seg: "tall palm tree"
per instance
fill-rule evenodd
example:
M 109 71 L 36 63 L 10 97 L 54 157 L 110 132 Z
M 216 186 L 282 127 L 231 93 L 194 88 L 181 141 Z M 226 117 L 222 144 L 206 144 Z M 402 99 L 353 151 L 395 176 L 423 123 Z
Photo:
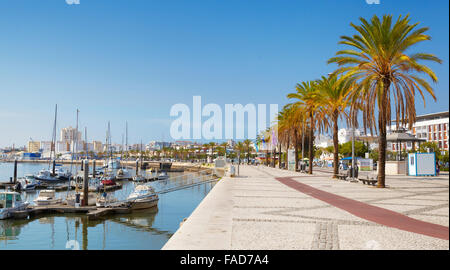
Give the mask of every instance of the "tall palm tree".
M 381 21 L 375 14 L 370 21 L 360 18 L 361 25 L 350 24 L 358 32 L 351 37 L 342 35 L 340 44 L 351 46 L 351 49 L 338 51 L 335 57 L 329 59 L 327 63 L 337 63 L 339 67 L 335 73 L 344 73 L 346 77 L 358 82 L 359 86 L 352 91 L 352 109 L 359 107 L 362 108 L 364 129 L 370 128 L 372 132 L 377 129 L 375 114 L 375 108 L 378 108 L 379 160 L 378 187 L 385 187 L 386 136 L 387 130 L 387 125 L 391 125 L 391 105 L 393 100 L 397 126 L 407 124 L 411 128 L 416 119 L 415 100 L 416 89 L 425 102 L 423 93 L 427 92 L 436 100 L 433 89 L 427 81 L 418 75 L 422 74 L 428 76 L 433 82 L 437 82 L 437 78 L 434 72 L 427 66 L 418 62 L 424 60 L 440 63 L 443 62 L 433 54 L 423 53 L 408 53 L 413 46 L 427 40 L 431 40 L 430 36 L 426 35 L 427 27 L 417 28 L 418 23 L 410 24 L 409 15 L 405 17 L 399 16 L 394 24 L 391 15 L 384 15 Z
M 245 147 L 245 149 L 247 153 L 247 164 L 251 163 L 250 162 L 250 153 L 252 150 L 252 145 L 251 147 L 252 141 L 249 139 L 247 139 L 243 141 L 243 143 Z
M 344 115 L 346 119 L 348 119 L 347 114 L 345 110 L 349 105 L 351 89 L 352 89 L 352 83 L 350 79 L 340 78 L 336 74 L 332 74 L 328 77 L 322 76 L 321 80 L 318 81 L 321 100 L 320 102 L 323 106 L 326 111 L 328 116 L 331 120 L 333 127 L 333 170 L 334 168 L 333 178 L 336 178 L 339 173 L 339 152 L 338 129 L 338 120 Z
M 237 142 L 235 146 L 235 150 L 238 151 L 238 162 L 240 165 L 241 155 L 243 153 L 245 153 L 245 145 L 241 142 Z
M 314 145 L 314 132 L 316 128 L 320 132 L 323 127 L 323 122 L 325 114 L 325 110 L 321 106 L 320 102 L 321 98 L 320 94 L 317 81 L 308 81 L 297 84 L 296 89 L 296 93 L 292 93 L 287 96 L 290 99 L 297 99 L 296 104 L 302 108 L 302 113 L 306 113 L 309 120 L 309 128 L 308 126 L 309 136 L 309 174 L 313 173 L 312 164 L 314 156 L 313 143 Z

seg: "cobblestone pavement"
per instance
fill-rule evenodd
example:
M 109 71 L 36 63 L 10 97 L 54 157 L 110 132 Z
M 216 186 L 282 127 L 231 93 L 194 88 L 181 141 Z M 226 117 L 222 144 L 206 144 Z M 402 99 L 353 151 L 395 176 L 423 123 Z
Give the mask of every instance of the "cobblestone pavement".
M 358 217 L 348 212 L 284 185 L 274 178 L 279 177 L 288 177 L 317 189 L 400 213 L 416 219 L 449 227 L 449 181 L 448 176 L 423 178 L 399 177 L 388 176 L 386 182 L 389 188 L 381 189 L 361 184 L 332 179 L 329 170 L 318 170 L 312 175 L 288 171 L 262 166 L 240 166 L 240 177 L 231 178 L 225 177 L 221 180 L 183 225 L 167 243 L 163 249 L 333 249 L 449 249 L 449 241 L 385 226 Z M 227 197 L 227 211 L 220 210 L 228 216 L 219 223 L 214 215 L 216 209 L 212 202 L 217 206 L 216 198 Z M 222 231 L 221 242 L 215 240 L 214 231 L 211 226 L 200 223 L 201 219 L 219 227 Z M 187 246 L 191 241 L 195 241 L 195 245 Z

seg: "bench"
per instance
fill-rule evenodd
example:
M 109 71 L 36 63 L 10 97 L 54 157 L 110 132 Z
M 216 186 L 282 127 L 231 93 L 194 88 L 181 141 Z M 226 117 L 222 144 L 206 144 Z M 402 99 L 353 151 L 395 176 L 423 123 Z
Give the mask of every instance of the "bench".
M 363 182 L 363 184 L 371 185 L 375 186 L 378 181 L 377 179 L 367 179 L 359 178 L 358 180 L 362 182 Z

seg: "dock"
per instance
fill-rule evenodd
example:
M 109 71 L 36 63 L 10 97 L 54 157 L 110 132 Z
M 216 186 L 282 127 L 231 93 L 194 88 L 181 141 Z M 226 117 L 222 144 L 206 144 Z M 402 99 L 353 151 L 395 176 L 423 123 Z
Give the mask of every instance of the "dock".
M 61 204 L 54 204 L 56 205 L 38 206 L 29 206 L 26 210 L 13 212 L 11 219 L 23 219 L 32 218 L 40 215 L 51 214 L 64 214 L 68 213 L 73 214 L 86 214 L 89 219 L 97 219 L 108 215 L 115 214 L 123 214 L 130 213 L 132 209 L 125 207 L 121 207 L 109 208 L 93 206 L 82 206 L 78 207 Z

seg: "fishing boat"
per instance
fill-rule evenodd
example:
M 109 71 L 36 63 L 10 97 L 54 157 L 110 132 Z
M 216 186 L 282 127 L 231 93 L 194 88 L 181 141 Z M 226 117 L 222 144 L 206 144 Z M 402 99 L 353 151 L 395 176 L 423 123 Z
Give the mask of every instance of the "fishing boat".
M 106 175 L 104 177 L 103 175 L 100 179 L 101 184 L 105 186 L 109 186 L 116 185 L 116 183 L 114 177 Z
M 33 201 L 39 206 L 46 205 L 58 204 L 62 202 L 62 199 L 60 198 L 56 198 L 55 194 L 55 190 L 42 190 L 39 192 L 39 196 Z
M 29 203 L 27 202 L 23 202 L 20 193 L 11 191 L 2 191 L 4 192 L 0 192 L 0 220 L 9 218 L 14 212 L 19 211 L 25 210 L 28 207 Z
M 96 205 L 97 197 L 96 193 L 91 192 L 89 193 L 88 194 L 88 206 L 91 206 Z M 76 200 L 76 194 L 72 194 L 68 196 L 66 200 L 67 205 L 75 206 Z M 83 199 L 84 201 L 84 192 L 80 192 L 79 195 L 80 193 L 80 204 Z
M 127 180 L 132 179 L 131 173 L 125 168 L 122 168 L 118 170 L 116 176 L 116 180 Z
M 168 174 L 166 173 L 168 172 L 162 171 L 158 176 L 158 180 L 164 180 L 169 178 Z
M 56 168 L 55 169 L 55 173 L 51 172 L 53 170 L 45 169 L 40 170 L 38 174 L 33 176 L 36 180 L 47 181 L 60 181 L 69 180 L 71 176 L 70 172 L 60 167 Z
M 28 191 L 35 190 L 36 187 L 39 186 L 40 183 L 34 178 L 33 174 L 26 174 L 24 177 L 19 179 L 18 181 L 20 184 L 20 190 Z
M 132 180 L 136 182 L 145 182 L 146 180 L 147 179 L 143 176 L 141 175 L 137 175 L 133 177 Z
M 96 202 L 96 206 L 100 207 L 104 207 L 109 206 L 107 205 L 118 201 L 112 194 L 108 194 L 105 192 L 104 191 L 102 195 L 97 197 Z
M 127 200 L 132 202 L 131 203 L 131 208 L 134 209 L 145 209 L 157 206 L 158 201 L 159 199 L 153 188 L 147 185 L 138 185 L 132 193 L 128 196 Z
M 106 168 L 111 169 L 118 169 L 122 166 L 120 166 L 120 162 L 117 160 L 110 159 L 107 164 Z

